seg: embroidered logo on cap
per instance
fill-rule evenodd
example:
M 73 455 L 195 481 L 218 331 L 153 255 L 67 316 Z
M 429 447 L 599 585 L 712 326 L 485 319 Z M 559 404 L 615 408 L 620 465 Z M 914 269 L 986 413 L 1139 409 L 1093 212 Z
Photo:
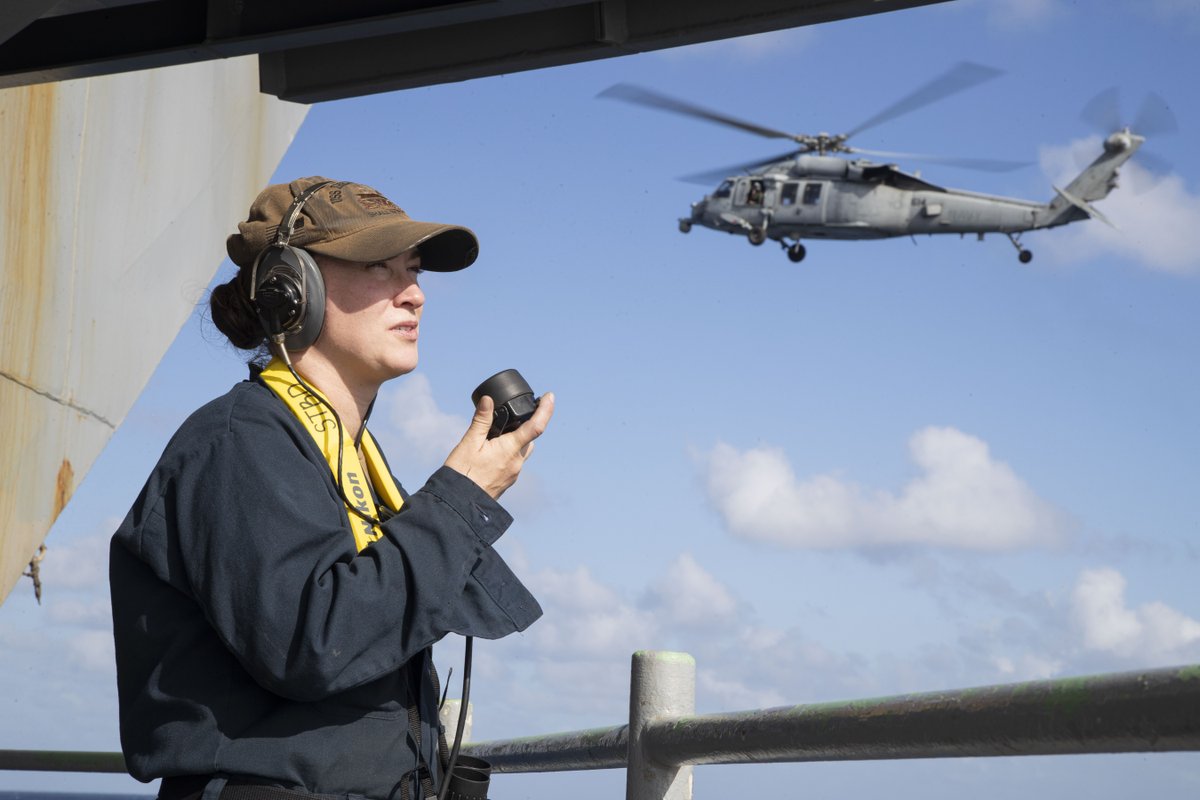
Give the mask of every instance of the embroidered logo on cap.
M 404 213 L 402 209 L 397 206 L 387 198 L 380 194 L 375 192 L 364 192 L 362 193 L 357 193 L 356 196 L 361 206 L 366 210 L 375 214 L 384 213 Z

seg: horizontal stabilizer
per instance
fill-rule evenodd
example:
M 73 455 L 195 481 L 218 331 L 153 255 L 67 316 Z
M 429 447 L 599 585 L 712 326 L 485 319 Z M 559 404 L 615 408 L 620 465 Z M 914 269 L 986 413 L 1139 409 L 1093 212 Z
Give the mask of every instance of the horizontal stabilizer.
M 1073 206 L 1081 210 L 1090 217 L 1098 219 L 1111 227 L 1117 228 L 1113 223 L 1091 204 L 1054 185 L 1055 192 Z

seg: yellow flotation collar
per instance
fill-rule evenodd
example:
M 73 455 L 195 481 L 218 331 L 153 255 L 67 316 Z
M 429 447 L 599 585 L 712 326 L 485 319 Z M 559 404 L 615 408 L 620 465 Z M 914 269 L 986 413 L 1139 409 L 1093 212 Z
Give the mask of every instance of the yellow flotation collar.
M 369 486 L 365 483 L 363 470 L 355 447 L 342 447 L 344 434 L 332 408 L 318 390 L 299 384 L 287 366 L 279 358 L 273 358 L 260 375 L 265 385 L 281 398 L 311 435 L 324 456 L 336 480 L 338 476 L 339 448 L 342 452 L 340 483 L 346 499 L 351 500 L 360 512 L 377 519 L 377 509 Z M 371 434 L 364 427 L 361 443 L 370 483 L 386 505 L 393 511 L 399 511 L 403 503 L 403 498 Z M 347 506 L 347 514 L 358 552 L 382 536 L 380 528 L 359 516 Z

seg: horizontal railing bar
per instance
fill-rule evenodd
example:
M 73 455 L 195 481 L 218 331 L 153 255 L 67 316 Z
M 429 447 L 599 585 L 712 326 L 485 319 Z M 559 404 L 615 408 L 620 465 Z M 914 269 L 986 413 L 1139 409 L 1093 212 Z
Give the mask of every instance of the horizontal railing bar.
M 648 756 L 667 765 L 748 763 L 1178 751 L 1200 750 L 1200 665 L 1156 670 L 1040 681 L 874 699 L 680 718 L 648 726 L 641 737 Z
M 1001 685 L 882 698 L 683 717 L 646 726 L 641 740 L 652 758 L 666 765 L 825 761 L 1179 751 L 1200 751 L 1200 664 L 1164 669 Z M 462 751 L 489 760 L 497 773 L 540 772 L 622 768 L 627 765 L 628 725 L 466 744 Z M 127 771 L 120 752 L 0 750 L 0 770 L 123 773 Z
M 6 750 L 0 750 L 0 770 L 105 773 L 128 773 L 122 753 L 117 752 Z
M 495 773 L 520 773 L 625 768 L 627 759 L 628 725 L 609 727 L 538 736 L 463 744 L 462 752 L 490 761 Z

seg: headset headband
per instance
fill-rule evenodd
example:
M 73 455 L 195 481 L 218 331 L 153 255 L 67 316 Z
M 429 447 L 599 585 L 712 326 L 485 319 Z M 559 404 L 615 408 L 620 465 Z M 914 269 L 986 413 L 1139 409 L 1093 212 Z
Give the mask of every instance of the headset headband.
M 276 235 L 271 244 L 260 253 L 253 264 L 250 279 L 250 300 L 255 302 L 258 288 L 258 270 L 264 256 L 274 248 L 282 249 L 288 247 L 288 243 L 294 232 L 294 226 L 304 205 L 311 196 L 322 187 L 334 183 L 328 180 L 314 184 L 296 196 L 277 227 Z
M 291 205 L 279 224 L 272 246 L 281 247 L 287 246 L 290 239 L 293 234 L 295 223 L 303 206 L 314 193 L 321 188 L 334 182 L 333 181 L 326 180 L 315 184 L 309 187 L 296 196 Z

